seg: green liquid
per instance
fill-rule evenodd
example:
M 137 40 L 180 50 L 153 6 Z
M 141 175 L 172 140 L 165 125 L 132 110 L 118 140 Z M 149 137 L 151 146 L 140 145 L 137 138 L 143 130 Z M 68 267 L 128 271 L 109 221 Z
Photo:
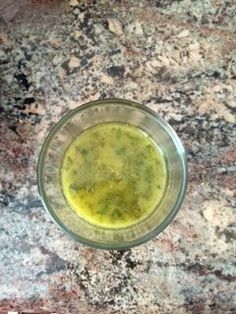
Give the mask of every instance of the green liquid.
M 134 224 L 146 218 L 153 211 L 160 201 L 164 193 L 167 181 L 167 175 L 164 157 L 162 153 L 154 143 L 151 138 L 137 128 L 126 124 L 118 123 L 104 123 L 93 127 L 85 131 L 76 138 L 69 147 L 64 156 L 61 171 L 61 178 L 62 188 L 66 199 L 70 206 L 80 217 L 94 225 L 107 228 L 123 228 Z

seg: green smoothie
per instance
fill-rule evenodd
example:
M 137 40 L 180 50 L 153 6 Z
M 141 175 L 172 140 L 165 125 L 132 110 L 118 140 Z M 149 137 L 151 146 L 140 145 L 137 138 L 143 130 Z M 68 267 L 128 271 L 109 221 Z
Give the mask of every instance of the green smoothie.
M 103 123 L 90 128 L 83 132 L 74 140 L 65 153 L 61 169 L 61 182 L 64 195 L 68 203 L 75 212 L 83 219 L 94 225 L 106 228 L 123 228 L 137 223 L 144 219 L 151 214 L 162 198 L 167 184 L 167 174 L 165 160 L 164 156 L 162 152 L 148 135 L 136 127 L 127 124 L 119 123 Z

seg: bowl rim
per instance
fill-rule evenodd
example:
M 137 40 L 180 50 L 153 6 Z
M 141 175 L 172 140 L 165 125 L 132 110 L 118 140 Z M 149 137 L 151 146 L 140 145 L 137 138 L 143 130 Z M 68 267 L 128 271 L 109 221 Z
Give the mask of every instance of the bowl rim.
M 146 106 L 131 100 L 116 98 L 108 98 L 106 99 L 101 99 L 85 103 L 71 110 L 62 117 L 51 129 L 45 139 L 40 150 L 37 166 L 37 180 L 38 190 L 42 204 L 54 223 L 65 233 L 73 239 L 83 244 L 93 248 L 109 250 L 128 249 L 142 244 L 152 239 L 162 232 L 172 221 L 177 214 L 182 204 L 187 190 L 188 174 L 186 154 L 183 145 L 175 131 L 169 124 L 169 123 L 162 118 L 155 112 Z M 167 133 L 172 140 L 175 146 L 182 165 L 182 172 L 181 170 L 182 177 L 179 195 L 177 199 L 169 213 L 160 224 L 155 227 L 152 231 L 137 239 L 131 241 L 119 243 L 103 243 L 89 240 L 75 233 L 65 226 L 55 213 L 48 200 L 46 192 L 44 188 L 43 175 L 45 157 L 51 141 L 61 127 L 71 118 L 78 113 L 91 107 L 107 104 L 117 104 L 117 103 L 132 107 L 152 115 L 152 116 Z

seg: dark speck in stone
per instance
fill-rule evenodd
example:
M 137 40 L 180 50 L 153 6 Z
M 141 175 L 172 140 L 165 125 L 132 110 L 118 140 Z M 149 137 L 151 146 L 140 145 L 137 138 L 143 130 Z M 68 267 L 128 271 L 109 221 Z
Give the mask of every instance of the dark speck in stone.
M 20 110 L 25 110 L 26 108 L 26 106 L 24 105 L 17 105 L 14 107 Z
M 62 259 L 56 254 L 49 251 L 49 252 L 45 253 L 48 254 L 50 258 L 48 264 L 47 263 L 45 272 L 41 272 L 37 274 L 37 277 L 41 277 L 44 274 L 50 274 L 58 272 L 67 268 L 68 264 L 68 262 L 67 261 Z
M 121 49 L 119 48 L 115 49 L 112 49 L 109 54 L 111 56 L 116 54 L 121 53 Z
M 100 96 L 99 99 L 102 99 L 107 97 L 107 96 L 106 92 L 103 91 Z
M 209 19 L 208 19 L 207 15 L 203 15 L 201 19 L 201 23 L 204 24 L 208 24 L 209 23 Z
M 194 136 L 194 135 L 196 132 L 195 128 L 190 126 L 187 130 L 187 131 L 190 136 Z
M 41 119 L 41 118 L 37 113 L 34 118 L 34 121 L 31 123 L 34 125 L 40 123 Z
M 10 126 L 9 127 L 10 131 L 11 129 L 15 134 L 19 134 L 17 133 L 17 129 L 16 125 L 12 125 Z
M 119 250 L 119 251 L 110 252 L 110 253 L 112 260 L 112 264 L 115 265 L 117 264 L 119 260 L 121 260 L 123 256 L 125 253 L 125 251 L 123 251 Z
M 125 67 L 123 66 L 112 66 L 108 68 L 107 69 L 108 76 L 109 74 L 112 77 L 118 77 L 122 78 L 124 77 Z
M 127 268 L 131 269 L 135 269 L 134 268 L 141 263 L 138 261 L 136 261 L 132 259 L 132 254 L 130 250 L 122 251 L 121 250 L 114 252 L 110 252 L 111 257 L 113 266 L 114 265 L 117 265 L 121 259 L 122 260 L 125 262 Z
M 215 307 L 216 309 L 217 304 L 215 303 L 213 303 L 208 306 L 213 310 Z
M 81 22 L 80 27 L 83 28 L 87 28 L 89 26 L 89 22 L 91 15 L 90 17 L 90 13 L 86 12 L 88 13 L 85 13 L 83 22 Z
M 228 243 L 228 242 L 236 240 L 236 224 L 231 224 L 233 225 L 229 225 L 227 229 L 222 232 L 222 234 L 224 234 L 226 239 L 226 243 Z
M 3 194 L 1 195 L 0 196 L 0 204 L 2 204 L 4 206 L 8 206 L 10 201 L 9 196 L 7 194 Z
M 79 8 L 80 12 L 82 13 L 86 11 L 86 7 L 84 5 L 80 5 Z
M 10 62 L 9 60 L 0 60 L 0 64 L 2 65 L 6 64 Z
M 94 57 L 95 56 L 95 52 L 91 51 L 92 52 L 86 53 L 87 59 L 90 59 Z
M 81 50 L 86 50 L 88 48 L 86 44 L 81 44 L 80 47 Z
M 126 265 L 129 269 L 133 269 L 137 267 L 138 263 L 139 265 L 140 263 L 133 260 L 128 256 L 125 260 L 126 261 Z
M 69 69 L 68 65 L 68 61 L 66 61 L 68 60 L 64 61 L 61 65 L 62 68 L 66 71 L 70 70 Z
M 216 71 L 213 72 L 213 77 L 215 78 L 219 78 L 220 76 L 220 72 Z
M 20 118 L 25 119 L 23 118 L 27 118 L 28 115 L 24 112 L 20 112 Z
M 35 98 L 31 97 L 28 97 L 24 99 L 24 104 L 28 104 L 26 105 L 31 104 L 34 102 L 35 102 Z
M 23 59 L 19 60 L 18 64 L 17 62 L 17 68 L 20 70 L 23 66 L 24 68 L 26 64 L 25 60 L 21 60 Z
M 189 17 L 188 18 L 188 22 L 196 23 L 198 20 L 196 16 L 191 14 L 191 12 L 187 12 L 187 14 Z
M 83 57 L 81 60 L 80 65 L 83 66 L 87 65 L 88 63 L 88 62 L 87 58 Z
M 24 51 L 25 59 L 28 61 L 30 61 L 32 57 L 27 51 L 28 50 L 24 47 L 22 47 L 23 53 Z
M 30 85 L 26 76 L 24 73 L 20 73 L 20 74 L 15 75 L 15 77 L 17 80 L 20 86 L 22 86 L 27 90 L 29 89 Z

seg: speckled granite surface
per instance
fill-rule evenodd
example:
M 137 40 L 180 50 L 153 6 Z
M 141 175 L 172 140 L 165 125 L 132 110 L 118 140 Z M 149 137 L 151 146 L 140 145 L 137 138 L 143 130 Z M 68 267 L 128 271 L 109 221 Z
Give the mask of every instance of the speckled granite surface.
M 179 1 L 162 0 L 158 1 L 69 1 L 48 1 L 25 1 L 13 11 L 8 7 L 2 7 L 0 34 L 0 88 L 1 94 L 0 117 L 0 311 L 15 309 L 39 311 L 47 310 L 62 313 L 133 313 L 138 314 L 169 313 L 236 313 L 236 227 L 235 210 L 236 188 L 236 142 L 235 121 L 236 99 L 236 4 L 235 0 Z M 65 112 L 87 101 L 106 97 L 118 97 L 132 99 L 150 107 L 168 120 L 180 136 L 186 148 L 189 165 L 189 183 L 187 195 L 183 207 L 173 222 L 160 236 L 144 245 L 125 252 L 105 252 L 87 248 L 69 239 L 52 223 L 41 205 L 37 191 L 35 171 L 39 149 L 49 129 Z

